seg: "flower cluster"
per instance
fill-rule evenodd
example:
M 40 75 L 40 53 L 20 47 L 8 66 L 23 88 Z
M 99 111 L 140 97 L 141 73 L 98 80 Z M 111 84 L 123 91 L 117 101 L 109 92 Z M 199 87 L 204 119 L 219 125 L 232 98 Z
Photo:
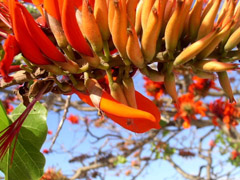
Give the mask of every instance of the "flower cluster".
M 162 82 L 155 82 L 151 80 L 145 76 L 143 78 L 145 82 L 144 83 L 144 87 L 148 96 L 150 96 L 155 97 L 153 98 L 157 100 L 164 94 L 165 86 L 164 88 L 164 83 Z
M 210 79 L 206 79 L 200 78 L 196 76 L 192 76 L 194 77 L 192 78 L 193 82 L 189 87 L 189 92 L 191 93 L 200 95 L 204 97 L 205 96 L 206 96 L 211 88 L 217 90 L 218 90 L 220 89 L 215 86 L 215 82 L 214 81 Z
M 191 120 L 197 120 L 196 115 L 199 114 L 204 117 L 205 115 L 206 117 L 205 111 L 206 113 L 207 109 L 203 104 L 202 101 L 195 101 L 194 99 L 194 95 L 190 93 L 188 93 L 183 95 L 178 98 L 178 105 L 176 105 L 178 110 L 174 117 L 174 120 L 180 119 L 184 120 L 183 125 L 184 128 L 189 128 L 191 125 Z
M 60 170 L 58 171 L 54 168 L 50 168 L 48 169 L 47 169 L 43 176 L 42 176 L 40 180 L 57 180 L 62 179 L 60 180 L 65 180 L 68 178 L 64 176 Z
M 212 117 L 213 124 L 217 126 L 219 125 L 218 121 L 222 121 L 227 127 L 228 128 L 230 128 L 232 126 L 234 127 L 239 124 L 238 123 L 237 119 L 240 118 L 240 110 L 236 105 L 236 103 L 230 103 L 227 101 L 223 101 L 222 99 L 218 99 L 211 103 L 210 102 L 209 108 L 210 110 L 213 114 L 213 119 Z

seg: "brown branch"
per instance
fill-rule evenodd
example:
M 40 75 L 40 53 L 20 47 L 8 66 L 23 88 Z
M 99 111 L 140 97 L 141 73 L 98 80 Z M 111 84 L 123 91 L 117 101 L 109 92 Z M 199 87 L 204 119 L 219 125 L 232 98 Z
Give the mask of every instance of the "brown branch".
M 2 79 L 0 79 L 0 89 L 1 89 L 12 86 L 13 85 L 20 84 L 24 84 L 22 83 L 27 82 L 37 78 L 45 77 L 46 73 L 46 71 L 44 70 L 40 70 L 39 68 L 32 74 L 33 73 L 29 73 L 23 70 L 19 71 L 13 75 L 11 76 L 13 76 L 13 80 L 12 81 L 7 83 L 8 82 L 6 82 Z
M 98 168 L 110 166 L 113 167 L 113 161 L 114 163 L 117 159 L 117 156 L 108 156 L 104 159 L 101 159 L 101 162 L 97 162 L 95 161 L 91 163 L 87 166 L 79 168 L 75 173 L 70 179 L 73 180 L 84 176 L 89 170 L 98 169 Z M 133 148 L 128 150 L 124 152 L 123 156 L 126 158 L 138 149 L 143 147 L 143 146 L 151 141 L 157 136 L 160 131 L 158 130 L 152 130 L 147 138 L 140 141 L 136 143 L 136 144 Z
M 55 144 L 57 137 L 58 137 L 61 130 L 65 121 L 69 108 L 71 97 L 71 95 L 69 95 L 66 100 L 65 106 L 64 109 L 64 113 L 60 122 L 58 126 L 57 132 L 56 133 L 52 141 L 51 145 L 49 149 L 49 151 L 51 151 L 54 144 Z
M 187 179 L 194 180 L 204 180 L 204 179 L 198 176 L 195 176 L 187 173 L 181 168 L 179 167 L 181 166 L 179 166 L 172 160 L 170 156 L 167 156 L 166 159 L 181 175 Z
M 201 158 L 206 160 L 207 161 L 206 170 L 207 176 L 207 180 L 211 180 L 211 176 L 212 162 L 212 157 L 211 155 L 212 149 L 211 147 L 208 151 L 208 156 L 204 156 L 202 153 L 203 149 L 202 148 L 202 144 L 203 140 L 213 132 L 214 132 L 215 128 L 212 129 L 202 137 L 200 139 L 198 152 L 198 156 Z

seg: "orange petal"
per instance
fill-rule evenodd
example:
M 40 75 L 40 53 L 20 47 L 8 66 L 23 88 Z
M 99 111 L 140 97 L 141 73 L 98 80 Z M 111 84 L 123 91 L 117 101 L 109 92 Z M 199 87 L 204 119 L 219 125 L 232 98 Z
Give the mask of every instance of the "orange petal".
M 23 19 L 21 10 L 16 4 L 15 0 L 10 0 L 9 3 L 9 9 L 12 21 L 12 25 L 14 34 L 17 41 L 21 50 L 21 51 L 25 57 L 33 63 L 35 64 L 42 65 L 46 65 L 51 64 L 42 54 L 41 52 L 32 39 L 26 27 Z
M 80 53 L 82 53 L 89 56 L 93 56 L 92 50 L 91 49 L 87 42 L 84 38 L 78 26 L 77 21 L 75 15 L 75 11 L 74 2 L 71 0 L 64 0 L 63 8 L 62 13 L 62 24 L 66 37 L 68 41 L 74 49 L 75 49 Z
M 19 4 L 16 5 L 20 8 L 21 8 L 23 15 L 23 17 L 29 33 L 34 41 L 43 53 L 52 60 L 56 61 L 65 62 L 66 60 L 64 56 L 56 47 L 51 41 L 38 26 L 31 15 L 28 11 L 23 5 Z
M 48 14 L 55 18 L 56 19 L 60 22 L 61 22 L 61 19 L 59 7 L 58 0 L 44 0 L 44 8 Z
M 32 2 L 35 6 L 40 12 L 43 16 L 43 13 L 44 15 L 42 6 L 43 4 L 43 0 L 32 0 Z
M 153 128 L 159 129 L 160 127 L 159 123 L 160 121 L 160 113 L 155 105 L 148 99 L 136 91 L 136 95 L 137 105 L 139 109 L 135 109 L 128 106 L 122 104 L 118 102 L 114 99 L 107 92 L 103 91 L 102 98 L 101 96 L 100 108 L 107 116 L 120 125 L 125 128 L 133 132 L 139 133 L 143 133 Z M 81 93 L 78 91 L 74 91 L 82 100 L 92 106 L 93 106 L 92 102 L 88 95 Z

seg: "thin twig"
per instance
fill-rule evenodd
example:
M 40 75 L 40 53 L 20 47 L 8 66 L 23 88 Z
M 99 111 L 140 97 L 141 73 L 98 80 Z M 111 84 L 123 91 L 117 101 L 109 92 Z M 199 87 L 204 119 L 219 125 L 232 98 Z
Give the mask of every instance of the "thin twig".
M 57 131 L 52 141 L 52 143 L 49 149 L 49 151 L 51 151 L 54 144 L 55 144 L 57 137 L 58 137 L 61 130 L 65 121 L 69 108 L 70 104 L 71 95 L 67 96 L 66 102 L 64 108 L 64 113 L 60 122 L 59 123 Z

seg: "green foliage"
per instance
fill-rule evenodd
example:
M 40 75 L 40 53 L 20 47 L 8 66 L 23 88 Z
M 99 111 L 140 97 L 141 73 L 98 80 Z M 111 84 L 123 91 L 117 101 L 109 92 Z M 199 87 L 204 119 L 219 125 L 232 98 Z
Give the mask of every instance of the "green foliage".
M 115 166 L 119 164 L 124 164 L 128 161 L 127 160 L 124 156 L 119 155 L 118 157 L 117 155 L 117 159 L 118 160 L 114 161 L 114 164 Z
M 45 159 L 43 155 L 40 151 L 42 145 L 46 138 L 47 134 L 47 126 L 46 122 L 47 114 L 47 110 L 40 103 L 36 103 L 32 111 L 30 112 L 21 129 L 16 143 L 16 147 L 12 164 L 11 163 L 11 156 L 13 145 L 5 156 L 0 164 L 0 169 L 5 175 L 5 180 L 36 180 L 40 179 L 43 174 L 43 170 L 45 163 Z M 1 118 L 0 130 L 4 129 L 10 124 L 11 124 L 2 105 L 0 107 L 0 120 Z M 22 113 L 25 109 L 24 105 L 20 104 L 12 113 L 9 117 L 12 121 L 16 120 Z
M 237 157 L 236 158 L 236 159 L 229 158 L 229 162 L 234 166 L 239 167 L 240 165 L 240 156 L 239 156 Z

